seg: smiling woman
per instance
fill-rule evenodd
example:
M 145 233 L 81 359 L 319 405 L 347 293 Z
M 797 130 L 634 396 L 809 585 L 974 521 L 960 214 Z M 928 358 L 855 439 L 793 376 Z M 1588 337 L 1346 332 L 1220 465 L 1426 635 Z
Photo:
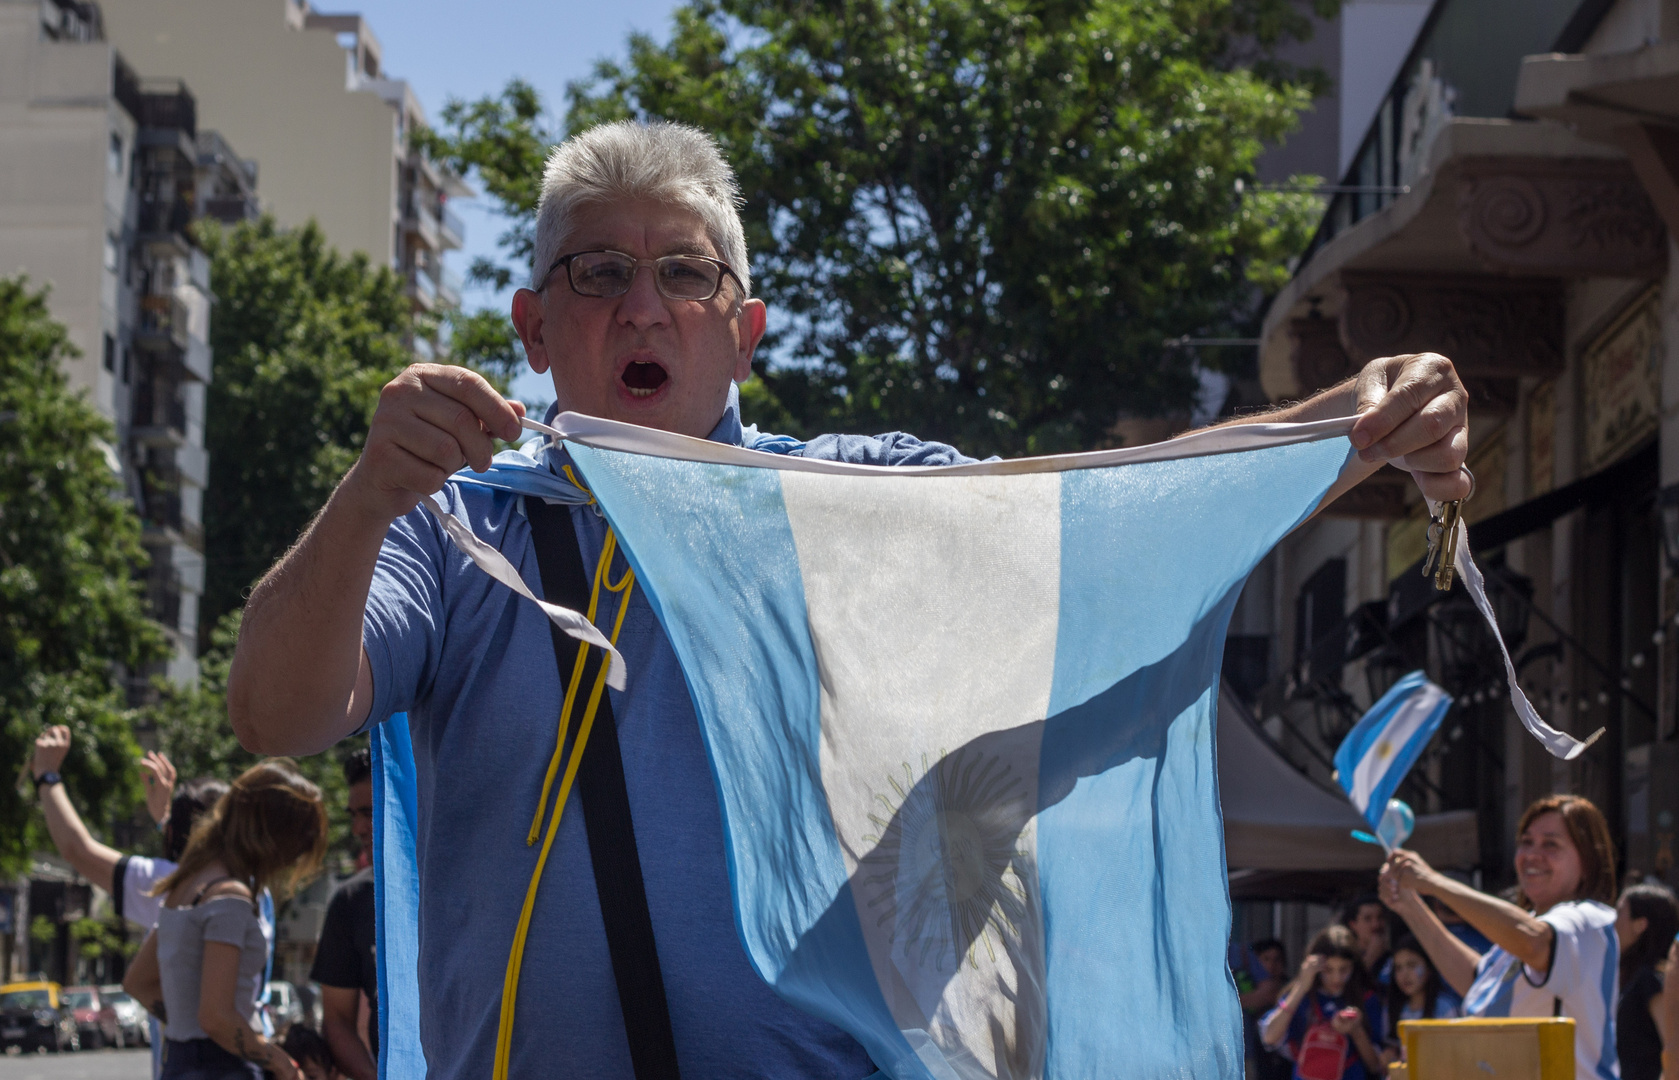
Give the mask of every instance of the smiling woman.
M 1464 1015 L 1488 1017 L 1569 1017 L 1575 1020 L 1576 1069 L 1579 1077 L 1613 1080 L 1618 1074 L 1613 1024 L 1617 971 L 1614 849 L 1604 817 L 1590 801 L 1574 795 L 1553 795 L 1530 804 L 1519 822 L 1515 868 L 1518 880 L 1517 904 L 1511 904 L 1444 877 L 1411 851 L 1396 851 L 1382 870 L 1382 898 L 1405 920 L 1447 982 L 1464 997 Z M 1494 943 L 1486 954 L 1477 954 L 1447 930 L 1422 897 L 1435 896 Z

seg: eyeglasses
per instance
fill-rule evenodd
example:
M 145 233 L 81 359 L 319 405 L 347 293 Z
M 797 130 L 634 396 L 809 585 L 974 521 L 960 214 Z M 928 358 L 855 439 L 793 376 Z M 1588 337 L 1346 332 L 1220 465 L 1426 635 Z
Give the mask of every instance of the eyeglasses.
M 609 250 L 596 250 L 563 255 L 551 264 L 535 291 L 541 292 L 556 269 L 564 267 L 573 292 L 586 297 L 609 298 L 621 296 L 629 292 L 639 267 L 652 266 L 656 290 L 667 299 L 705 302 L 718 294 L 724 274 L 734 278 L 744 291 L 744 285 L 728 264 L 705 256 L 682 254 L 650 259 L 638 259 L 625 253 Z

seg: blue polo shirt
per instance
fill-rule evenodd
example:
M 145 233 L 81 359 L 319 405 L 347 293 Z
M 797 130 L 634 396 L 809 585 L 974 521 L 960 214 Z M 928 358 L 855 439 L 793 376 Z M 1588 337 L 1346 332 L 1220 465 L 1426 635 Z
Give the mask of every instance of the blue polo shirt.
M 448 541 L 431 516 L 417 509 L 393 523 L 381 551 L 366 604 L 363 639 L 373 674 L 372 724 L 404 710 L 409 714 L 417 775 L 421 1036 L 431 1078 L 462 1080 L 486 1076 L 494 1056 L 504 972 L 523 899 L 540 847 L 525 844 L 555 740 L 563 692 L 546 618 L 537 607 L 493 581 Z M 680 1067 L 684 1077 L 804 1077 L 855 1080 L 875 1071 L 863 1049 L 842 1031 L 783 1002 L 752 969 L 736 935 L 718 804 L 694 709 L 676 657 L 643 592 L 636 588 L 618 643 L 630 673 L 626 692 L 609 691 Z M 629 1077 L 633 1072 L 591 868 L 579 796 L 572 790 L 537 897 L 524 955 L 510 1063 L 512 1076 Z M 969 461 L 950 447 L 905 436 L 823 436 L 806 444 L 741 427 L 732 398 L 711 439 L 779 453 L 881 465 L 942 465 Z M 471 484 L 449 483 L 440 495 L 448 509 L 507 557 L 538 596 L 542 585 L 521 496 Z M 605 521 L 589 506 L 571 511 L 586 567 L 593 567 L 604 541 Z

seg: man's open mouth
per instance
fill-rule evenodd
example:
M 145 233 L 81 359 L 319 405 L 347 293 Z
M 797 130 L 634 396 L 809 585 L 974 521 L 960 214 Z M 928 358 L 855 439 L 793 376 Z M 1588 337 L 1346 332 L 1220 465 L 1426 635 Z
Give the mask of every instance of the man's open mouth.
M 668 381 L 668 374 L 662 366 L 655 362 L 638 361 L 629 363 L 620 378 L 632 397 L 639 398 L 651 397 Z

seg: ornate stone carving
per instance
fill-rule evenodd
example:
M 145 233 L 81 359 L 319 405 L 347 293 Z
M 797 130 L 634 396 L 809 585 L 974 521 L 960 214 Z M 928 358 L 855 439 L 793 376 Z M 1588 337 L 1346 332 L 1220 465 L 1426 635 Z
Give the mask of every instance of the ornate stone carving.
M 1340 338 L 1353 365 L 1381 356 L 1430 351 L 1447 355 L 1466 378 L 1498 379 L 1555 373 L 1563 367 L 1564 306 L 1560 281 L 1479 276 L 1344 271 L 1340 276 L 1347 298 L 1340 317 Z
M 1292 320 L 1291 327 L 1294 338 L 1293 360 L 1296 378 L 1302 395 L 1307 395 L 1319 389 L 1333 385 L 1352 373 L 1352 365 L 1341 342 L 1338 323 L 1334 320 L 1315 314 L 1311 317 Z
M 1666 264 L 1665 230 L 1661 218 L 1627 162 L 1585 159 L 1493 158 L 1467 161 L 1462 166 L 1459 199 L 1459 228 L 1470 248 L 1491 270 L 1564 276 L 1659 277 Z

